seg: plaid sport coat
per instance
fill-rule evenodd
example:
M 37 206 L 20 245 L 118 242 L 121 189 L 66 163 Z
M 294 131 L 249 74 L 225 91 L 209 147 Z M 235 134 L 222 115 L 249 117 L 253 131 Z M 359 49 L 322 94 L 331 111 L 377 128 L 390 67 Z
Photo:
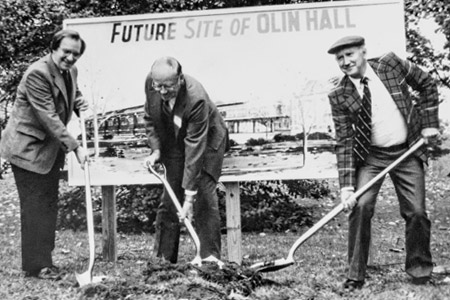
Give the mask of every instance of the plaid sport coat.
M 439 128 L 438 107 L 438 92 L 436 83 L 430 75 L 411 62 L 401 59 L 392 51 L 380 57 L 368 60 L 369 64 L 384 84 L 399 109 L 407 124 L 407 142 L 410 147 L 421 138 L 421 129 L 426 128 Z M 362 100 L 356 88 L 346 74 L 328 95 L 335 127 L 337 145 L 336 147 L 337 163 L 340 187 L 355 187 L 355 161 L 353 149 L 355 142 L 355 133 L 354 128 L 361 105 Z M 414 154 L 426 162 L 426 146 L 417 150 Z M 412 95 L 410 89 L 416 91 L 417 97 Z

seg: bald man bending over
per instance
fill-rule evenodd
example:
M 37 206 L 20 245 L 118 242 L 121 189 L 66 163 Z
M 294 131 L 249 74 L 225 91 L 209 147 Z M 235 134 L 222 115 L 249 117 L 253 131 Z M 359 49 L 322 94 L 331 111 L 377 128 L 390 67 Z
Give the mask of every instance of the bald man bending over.
M 167 180 L 177 196 L 183 207 L 183 212 L 180 217 L 167 192 L 163 193 L 156 217 L 156 236 L 154 249 L 158 257 L 162 257 L 173 263 L 177 263 L 180 229 L 180 219 L 187 217 L 194 220 L 194 225 L 200 239 L 202 259 L 212 256 L 220 260 L 221 249 L 220 220 L 216 185 L 221 173 L 224 154 L 228 143 L 228 136 L 225 123 L 218 110 L 201 84 L 195 79 L 187 74 L 183 74 L 181 65 L 177 60 L 171 57 L 163 57 L 155 61 L 146 79 L 145 86 L 146 97 L 144 118 L 149 145 L 153 152 L 145 161 L 153 165 L 157 162 L 163 163 L 167 171 Z

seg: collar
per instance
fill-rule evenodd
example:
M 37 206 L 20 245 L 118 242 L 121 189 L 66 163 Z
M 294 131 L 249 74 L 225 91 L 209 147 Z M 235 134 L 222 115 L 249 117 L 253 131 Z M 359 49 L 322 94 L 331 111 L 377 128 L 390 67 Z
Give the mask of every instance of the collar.
M 356 78 L 349 76 L 348 76 L 349 78 L 356 88 L 360 88 L 362 86 L 361 79 L 365 77 L 367 77 L 369 82 L 373 81 L 376 75 L 373 69 L 370 65 L 371 64 L 367 64 L 366 72 L 365 73 L 362 78 Z

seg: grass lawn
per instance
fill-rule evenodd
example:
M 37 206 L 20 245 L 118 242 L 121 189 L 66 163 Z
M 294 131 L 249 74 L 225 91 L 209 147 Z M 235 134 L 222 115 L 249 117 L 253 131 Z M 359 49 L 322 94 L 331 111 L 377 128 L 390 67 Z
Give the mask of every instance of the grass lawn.
M 212 279 L 206 279 L 197 272 L 190 272 L 186 275 L 176 271 L 158 273 L 158 278 L 147 274 L 148 262 L 155 260 L 152 256 L 153 236 L 149 234 L 135 235 L 118 234 L 118 260 L 115 264 L 102 261 L 101 252 L 101 234 L 96 235 L 97 259 L 94 269 L 94 276 L 106 275 L 106 280 L 102 283 L 81 288 L 77 287 L 74 271 L 82 272 L 86 270 L 88 255 L 88 241 L 86 232 L 57 231 L 57 242 L 53 260 L 63 271 L 63 280 L 51 281 L 24 278 L 21 272 L 20 247 L 20 226 L 18 200 L 12 175 L 7 173 L 0 183 L 0 299 L 165 299 L 265 299 L 269 300 L 314 299 L 450 299 L 450 276 L 434 273 L 435 286 L 415 286 L 410 283 L 410 279 L 404 271 L 404 223 L 399 214 L 398 206 L 391 182 L 387 179 L 379 196 L 373 224 L 373 239 L 371 257 L 365 286 L 360 290 L 351 293 L 343 292 L 341 288 L 346 273 L 347 217 L 343 212 L 299 248 L 295 254 L 296 263 L 282 270 L 261 274 L 265 283 L 251 287 L 251 293 L 244 293 L 232 288 L 241 278 L 225 286 Z M 427 177 L 427 207 L 432 224 L 432 251 L 434 263 L 439 267 L 448 266 L 450 271 L 450 178 L 443 173 L 443 164 L 450 164 L 449 155 L 431 163 Z M 289 250 L 302 232 L 288 233 L 243 233 L 243 244 L 244 266 L 263 260 L 269 260 L 286 257 Z M 318 202 L 316 212 L 318 219 L 332 209 L 337 203 L 336 184 L 329 184 L 334 189 L 331 196 Z M 195 252 L 190 238 L 184 234 L 181 243 L 179 265 L 186 265 L 194 256 Z M 226 257 L 226 237 L 223 236 L 224 257 Z

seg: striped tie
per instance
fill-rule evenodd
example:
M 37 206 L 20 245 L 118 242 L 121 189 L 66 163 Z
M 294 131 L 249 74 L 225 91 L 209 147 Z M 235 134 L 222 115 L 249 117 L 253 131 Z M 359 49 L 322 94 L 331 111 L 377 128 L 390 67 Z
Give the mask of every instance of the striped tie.
M 354 151 L 356 155 L 356 164 L 361 165 L 364 161 L 369 151 L 369 148 L 371 144 L 371 96 L 370 91 L 368 87 L 368 77 L 364 77 L 360 80 L 364 87 L 361 108 L 359 112 L 355 128 L 356 128 L 356 132 L 355 141 Z

